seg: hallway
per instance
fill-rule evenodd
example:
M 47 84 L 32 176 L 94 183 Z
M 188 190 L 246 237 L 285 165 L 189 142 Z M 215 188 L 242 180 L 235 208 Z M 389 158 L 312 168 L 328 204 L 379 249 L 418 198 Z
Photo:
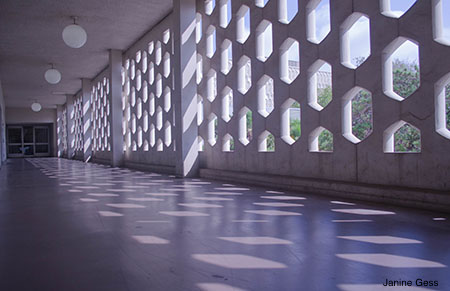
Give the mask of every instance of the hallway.
M 55 158 L 10 160 L 0 171 L 0 290 L 299 290 L 391 290 L 380 285 L 387 280 L 411 280 L 415 286 L 416 279 L 438 281 L 439 285 L 430 289 L 410 287 L 406 290 L 449 290 L 448 267 L 450 260 L 448 245 L 450 237 L 448 216 L 429 212 L 350 201 L 341 201 L 300 193 L 290 193 L 242 185 L 234 185 L 202 179 L 186 179 Z

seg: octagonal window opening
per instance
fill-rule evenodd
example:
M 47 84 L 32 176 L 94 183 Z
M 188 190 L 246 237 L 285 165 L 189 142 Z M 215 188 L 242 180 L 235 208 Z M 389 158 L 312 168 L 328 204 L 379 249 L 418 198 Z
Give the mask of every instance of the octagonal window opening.
M 212 58 L 216 51 L 216 28 L 212 25 L 210 25 L 207 30 L 206 33 L 206 55 L 208 58 Z
M 150 62 L 149 67 L 148 80 L 149 78 L 149 84 L 152 85 L 154 81 L 154 63 L 152 62 Z
M 213 113 L 211 113 L 208 119 L 208 143 L 212 146 L 214 146 L 216 143 L 218 135 L 218 121 L 217 116 Z
M 363 88 L 357 86 L 348 91 L 343 97 L 342 110 L 342 131 L 345 138 L 353 143 L 358 143 L 368 137 L 372 133 L 373 127 L 372 93 Z
M 411 40 L 403 37 L 399 37 L 393 41 L 383 50 L 382 57 L 382 70 L 383 92 L 389 97 L 398 101 L 402 101 L 416 91 L 420 85 L 420 75 L 419 52 L 418 44 Z
M 237 21 L 236 26 L 237 32 L 236 30 L 237 41 L 242 44 L 244 44 L 248 38 L 250 34 L 250 10 L 248 6 L 244 5 L 242 5 L 240 9 L 238 11 L 236 15 Z
M 156 97 L 160 97 L 162 93 L 162 78 L 161 74 L 158 73 L 156 77 Z
M 202 15 L 200 13 L 196 13 L 196 27 L 195 31 L 196 43 L 198 44 L 200 41 L 202 37 Z
M 145 110 L 143 114 L 143 131 L 146 133 L 148 131 L 149 125 L 149 115 L 147 111 Z
M 164 148 L 164 146 L 162 140 L 159 138 L 156 143 L 156 148 L 158 152 L 162 152 Z
M 141 148 L 143 143 L 143 140 L 142 129 L 140 125 L 137 130 L 137 144 L 138 148 Z
M 135 79 L 136 71 L 135 61 L 133 60 L 131 60 L 130 65 L 130 76 L 131 80 L 134 80 Z
M 258 138 L 258 152 L 274 152 L 275 150 L 275 139 L 273 135 L 269 131 L 265 130 Z
M 203 152 L 204 150 L 204 141 L 202 137 L 200 136 L 199 135 L 197 139 L 198 145 L 198 150 L 199 152 Z
M 139 70 L 137 70 L 136 77 L 136 87 L 137 91 L 140 91 L 141 87 L 142 89 L 142 84 L 141 71 Z
M 385 153 L 421 153 L 421 134 L 419 129 L 408 123 L 402 120 L 396 122 L 390 126 L 384 131 L 383 136 L 383 149 Z
M 280 23 L 289 24 L 297 14 L 298 12 L 298 0 L 278 0 L 278 13 Z
M 309 78 L 308 81 L 308 104 L 313 108 L 318 111 L 320 111 L 324 108 L 331 102 L 332 98 L 332 72 L 330 64 L 322 60 L 318 60 L 309 68 L 308 73 Z
M 162 58 L 162 49 L 161 45 L 162 46 L 160 41 L 158 41 L 156 42 L 155 53 L 155 62 L 157 66 L 159 66 L 161 62 Z
M 204 103 L 203 98 L 201 95 L 197 94 L 197 124 L 199 127 L 202 123 L 204 119 Z
M 163 73 L 166 78 L 170 75 L 171 70 L 171 66 L 170 55 L 167 51 L 164 55 L 163 68 Z
M 443 136 L 450 139 L 450 73 L 448 73 L 438 81 L 435 85 L 435 123 L 436 131 Z
M 146 73 L 148 68 L 147 53 L 146 51 L 143 51 L 142 56 L 142 64 L 141 69 L 142 67 L 142 73 Z
M 139 49 L 136 53 L 136 59 L 135 57 L 136 63 L 140 63 L 142 55 L 142 53 Z
M 149 55 L 153 54 L 154 50 L 154 41 L 152 41 L 148 43 L 148 53 Z
M 205 8 L 205 14 L 207 15 L 211 15 L 213 12 L 215 8 L 216 2 L 215 0 L 205 0 L 204 6 Z
M 166 121 L 164 127 L 164 142 L 167 148 L 168 147 L 169 147 L 172 141 L 171 129 L 171 125 L 169 121 Z
M 433 29 L 433 36 L 435 41 L 441 44 L 445 45 L 450 46 L 450 0 L 432 0 L 432 7 Z
M 233 115 L 233 91 L 230 87 L 226 86 L 222 91 L 222 119 L 226 122 L 230 121 Z
M 239 140 L 243 145 L 247 145 L 252 140 L 253 136 L 252 126 L 253 124 L 252 111 L 246 107 L 244 107 L 240 110 L 239 115 Z
M 225 152 L 234 152 L 234 150 L 235 146 L 233 137 L 229 134 L 227 134 L 223 137 L 222 144 L 222 151 Z
M 229 24 L 231 20 L 232 16 L 232 9 L 231 0 L 220 0 L 220 25 L 222 28 L 226 28 Z
M 155 111 L 155 97 L 153 93 L 150 93 L 149 104 L 149 112 L 152 117 Z
M 148 85 L 147 81 L 144 80 L 143 82 L 142 91 L 143 89 L 142 94 L 142 98 L 144 103 L 146 103 L 148 100 Z
M 163 111 L 161 107 L 159 105 L 156 110 L 156 127 L 158 131 L 161 130 L 161 129 L 163 125 Z
M 243 55 L 238 62 L 238 91 L 243 94 L 246 94 L 250 88 L 252 84 L 251 75 L 251 60 L 248 56 Z
M 137 146 L 136 141 L 133 140 L 132 143 L 131 148 L 133 152 L 137 151 Z
M 196 76 L 196 81 L 197 85 L 200 84 L 203 78 L 203 59 L 201 55 L 199 54 L 197 54 L 197 59 Z
M 281 80 L 288 84 L 290 84 L 297 78 L 300 73 L 300 50 L 298 41 L 291 38 L 287 38 L 280 47 L 280 76 Z
M 273 79 L 266 75 L 263 75 L 257 83 L 258 108 L 258 113 L 264 117 L 266 117 L 273 111 L 274 107 L 274 86 Z
M 217 95 L 217 74 L 215 70 L 211 68 L 207 75 L 207 98 L 210 102 L 214 101 Z
M 134 107 L 136 103 L 136 91 L 134 87 L 132 87 L 131 90 L 130 98 L 131 106 Z
M 282 140 L 286 142 L 287 144 L 291 145 L 300 138 L 301 134 L 301 109 L 299 103 L 293 99 L 289 98 L 289 99 L 285 101 L 281 107 L 281 136 Z
M 330 9 L 330 5 L 329 0 L 311 0 L 306 7 L 307 21 L 307 39 L 311 42 L 317 44 L 321 43 L 329 33 L 331 30 Z
M 170 38 L 170 29 L 166 29 L 163 33 L 163 37 L 162 37 L 164 45 L 165 44 L 167 44 L 169 42 Z
M 257 26 L 256 31 L 256 55 L 259 60 L 263 62 L 264 62 L 269 58 L 273 51 L 272 25 L 272 23 L 266 20 L 264 20 Z
M 153 147 L 154 147 L 155 143 L 155 130 L 156 132 L 154 124 L 151 124 L 150 127 L 150 146 Z
M 385 16 L 393 18 L 400 18 L 404 14 L 414 5 L 417 0 L 380 0 L 380 5 L 381 13 Z
M 140 120 L 142 116 L 142 102 L 141 98 L 138 98 L 137 101 L 137 109 L 136 107 L 137 118 Z
M 255 0 L 255 4 L 257 7 L 264 8 L 269 1 L 270 0 Z
M 229 73 L 232 67 L 233 62 L 232 53 L 232 44 L 230 40 L 226 39 L 222 42 L 221 49 L 221 72 L 226 75 Z
M 145 151 L 149 151 L 149 142 L 146 140 L 144 140 L 143 147 L 144 152 Z
M 170 110 L 171 106 L 171 89 L 167 86 L 164 90 L 164 111 L 167 112 Z
M 365 60 L 371 55 L 370 32 L 370 21 L 367 16 L 359 12 L 355 12 L 346 19 L 341 26 L 340 32 L 341 42 L 341 64 L 350 69 L 355 69 L 365 62 Z
M 319 127 L 312 131 L 310 135 L 309 136 L 309 151 L 312 152 L 333 152 L 333 135 L 330 131 L 325 128 L 321 126 L 319 126 Z
M 131 131 L 134 135 L 136 132 L 136 116 L 133 112 L 131 119 Z

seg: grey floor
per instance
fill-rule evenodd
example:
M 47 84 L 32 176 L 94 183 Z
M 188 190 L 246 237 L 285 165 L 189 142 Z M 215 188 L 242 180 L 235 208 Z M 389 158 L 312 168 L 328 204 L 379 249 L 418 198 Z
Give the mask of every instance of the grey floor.
M 178 179 L 174 177 L 53 158 L 11 160 L 0 170 L 0 290 L 250 290 L 450 290 L 450 228 L 449 217 L 442 214 L 313 196 L 306 193 L 286 193 L 262 188 L 198 179 Z M 386 280 L 412 280 L 414 286 L 417 279 L 439 281 L 437 287 L 381 287 Z

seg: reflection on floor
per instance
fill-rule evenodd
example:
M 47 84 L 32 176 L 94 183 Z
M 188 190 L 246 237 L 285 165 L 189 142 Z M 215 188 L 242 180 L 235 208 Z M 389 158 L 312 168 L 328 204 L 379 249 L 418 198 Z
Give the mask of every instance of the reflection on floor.
M 447 215 L 323 197 L 199 179 L 181 179 L 170 176 L 53 158 L 44 159 L 12 160 L 0 172 L 0 290 L 235 290 L 450 290 L 449 268 L 450 258 L 450 226 Z M 438 286 L 388 287 L 381 286 L 387 280 L 411 280 L 414 284 L 418 278 L 440 282 Z

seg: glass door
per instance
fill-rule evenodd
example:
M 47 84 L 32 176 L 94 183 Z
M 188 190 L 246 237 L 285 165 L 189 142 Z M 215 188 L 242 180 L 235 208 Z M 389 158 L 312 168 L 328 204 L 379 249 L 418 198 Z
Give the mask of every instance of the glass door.
M 21 126 L 8 126 L 7 129 L 8 153 L 8 157 L 22 157 L 45 156 L 49 156 L 51 151 L 50 138 L 51 140 L 50 131 L 50 127 L 42 125 L 25 125 Z
M 48 156 L 50 153 L 49 129 L 49 128 L 45 126 L 35 126 L 34 129 L 34 147 L 35 145 L 34 151 L 36 156 Z
M 8 156 L 11 157 L 22 157 L 23 155 L 22 131 L 22 127 L 20 126 L 9 126 L 7 132 L 8 152 Z

